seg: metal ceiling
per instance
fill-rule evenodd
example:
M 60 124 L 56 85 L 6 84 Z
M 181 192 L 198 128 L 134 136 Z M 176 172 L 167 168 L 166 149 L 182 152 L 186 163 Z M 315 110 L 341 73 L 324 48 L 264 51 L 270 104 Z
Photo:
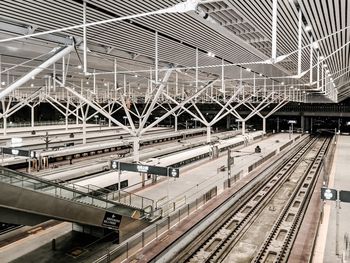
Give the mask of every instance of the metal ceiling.
M 167 63 L 185 67 L 196 67 L 196 49 L 198 49 L 198 66 L 220 65 L 222 63 L 246 63 L 267 60 L 271 55 L 272 0 L 223 0 L 199 5 L 199 9 L 212 19 L 212 23 L 196 12 L 181 14 L 167 14 L 145 17 L 129 21 L 92 26 L 87 29 L 88 47 L 92 50 L 108 49 L 129 54 L 131 58 L 142 57 L 142 63 L 136 59 L 128 59 L 131 61 L 121 67 L 129 70 L 154 67 L 155 47 L 155 31 L 159 32 L 158 48 L 159 58 L 163 66 Z M 350 25 L 350 20 L 347 16 L 350 7 L 347 0 L 326 1 L 322 0 L 280 0 L 278 4 L 278 22 L 277 55 L 285 55 L 298 49 L 298 4 L 301 8 L 306 23 L 312 26 L 312 36 L 314 41 Z M 82 23 L 83 0 L 2 0 L 0 7 L 0 21 L 17 24 L 25 28 L 30 26 L 37 31 L 61 28 Z M 179 0 L 164 0 L 160 1 L 150 0 L 141 1 L 137 0 L 120 1 L 104 0 L 87 0 L 87 22 L 99 21 L 114 17 L 151 11 L 171 6 L 182 1 Z M 326 60 L 339 88 L 340 97 L 346 97 L 350 80 L 348 71 L 349 65 L 349 46 L 347 46 Z M 251 65 L 252 70 L 271 78 L 296 74 L 297 62 L 297 55 L 295 54 L 287 60 L 275 65 Z M 319 43 L 321 54 L 326 57 L 349 40 L 349 30 Z M 89 68 L 99 71 L 111 71 L 113 66 L 89 54 Z M 202 78 L 220 77 L 222 71 L 219 67 L 200 69 Z M 240 67 L 226 67 L 225 78 L 236 79 L 240 76 Z M 310 60 L 307 48 L 302 55 L 302 70 L 308 70 Z M 70 35 L 82 37 L 82 29 L 77 29 L 56 34 L 58 36 Z M 15 51 L 18 58 L 13 60 L 20 63 L 20 57 L 29 58 L 33 55 L 28 51 Z M 301 82 L 287 78 L 275 80 L 291 84 L 306 82 L 305 77 Z M 310 44 L 310 34 L 303 32 L 303 46 Z M 100 56 L 105 55 L 108 60 L 113 62 L 113 52 L 100 52 Z M 0 53 L 6 56 L 10 52 L 3 49 L 0 42 Z M 215 54 L 214 58 L 207 56 L 209 51 Z M 73 58 L 74 63 L 79 63 L 78 58 Z M 7 31 L 0 26 L 0 33 Z M 252 78 L 253 73 L 244 73 Z M 182 79 L 188 78 L 182 73 Z M 346 73 L 337 79 L 338 75 Z

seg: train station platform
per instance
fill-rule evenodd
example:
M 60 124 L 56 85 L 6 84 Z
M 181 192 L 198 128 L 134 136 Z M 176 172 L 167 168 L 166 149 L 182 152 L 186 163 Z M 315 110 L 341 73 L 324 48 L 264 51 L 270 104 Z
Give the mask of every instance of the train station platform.
M 346 203 L 342 202 L 338 210 L 336 201 L 328 201 L 324 203 L 323 216 L 319 229 L 314 255 L 314 262 L 334 263 L 339 262 L 350 262 L 350 249 L 349 245 L 350 225 L 349 221 L 350 209 L 350 203 Z M 350 136 L 339 135 L 337 141 L 333 165 L 329 178 L 329 182 L 328 187 L 340 190 L 350 191 L 350 183 L 349 176 L 350 164 L 349 160 L 350 144 Z
M 139 195 L 152 199 L 156 202 L 157 208 L 163 208 L 163 215 L 173 212 L 179 207 L 191 202 L 204 194 L 214 187 L 217 187 L 217 194 L 221 193 L 224 189 L 224 181 L 228 179 L 227 158 L 227 151 L 221 152 L 217 159 L 204 159 L 195 163 L 180 168 L 180 178 L 163 179 L 160 183 L 151 185 L 136 192 Z M 252 141 L 248 146 L 236 148 L 231 150 L 231 155 L 234 159 L 234 163 L 231 167 L 231 178 L 240 179 L 247 175 L 252 168 L 252 165 L 257 163 L 274 155 L 279 151 L 280 147 L 300 136 L 298 133 L 291 136 L 288 134 L 281 133 L 272 135 L 262 140 Z M 256 146 L 261 147 L 261 153 L 255 153 Z

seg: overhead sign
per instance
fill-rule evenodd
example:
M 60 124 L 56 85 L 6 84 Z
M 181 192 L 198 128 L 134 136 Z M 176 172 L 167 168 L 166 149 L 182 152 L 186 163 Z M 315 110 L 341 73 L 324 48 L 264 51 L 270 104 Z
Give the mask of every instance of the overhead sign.
M 7 154 L 19 156 L 29 157 L 33 157 L 35 156 L 35 152 L 27 150 L 18 149 L 12 148 L 3 147 L 2 146 L 1 151 L 3 154 Z
M 350 202 L 350 191 L 345 191 L 341 190 L 340 192 L 339 190 L 339 200 L 342 202 Z
M 321 187 L 321 199 L 324 200 L 337 200 L 337 190 L 335 189 L 327 188 L 323 187 L 322 189 Z
M 119 229 L 119 228 L 121 221 L 122 217 L 121 215 L 106 211 L 102 224 L 102 226 L 109 228 L 115 229 Z
M 114 170 L 128 171 L 144 173 L 157 175 L 173 177 L 178 178 L 179 176 L 179 169 L 177 168 L 167 167 L 153 166 L 141 164 L 126 163 L 124 162 L 112 161 L 111 166 Z
M 290 120 L 289 119 L 288 124 L 296 124 L 298 122 L 294 120 Z

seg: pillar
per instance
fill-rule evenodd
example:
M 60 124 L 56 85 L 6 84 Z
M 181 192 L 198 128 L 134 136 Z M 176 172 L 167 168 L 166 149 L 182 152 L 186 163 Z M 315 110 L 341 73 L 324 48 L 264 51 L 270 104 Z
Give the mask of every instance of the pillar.
M 7 135 L 7 117 L 5 114 L 3 117 L 3 124 L 4 128 L 3 126 L 4 131 L 4 135 Z
M 231 115 L 228 115 L 227 118 L 226 129 L 229 130 L 230 130 L 231 119 Z
M 277 117 L 277 125 L 276 132 L 279 132 L 279 117 Z
M 174 115 L 174 124 L 175 132 L 179 131 L 178 130 L 178 116 L 176 115 Z
M 76 108 L 76 125 L 80 124 L 79 123 L 79 115 L 78 108 Z
M 209 124 L 207 127 L 207 143 L 210 143 L 211 141 L 211 127 Z
M 264 117 L 262 118 L 263 122 L 263 134 L 266 134 L 266 117 Z
M 242 121 L 242 135 L 245 135 L 245 121 Z
M 33 106 L 35 105 L 31 106 L 31 127 L 34 128 L 34 112 L 35 106 Z
M 86 118 L 87 117 L 83 116 L 83 144 L 86 144 Z
M 135 162 L 139 162 L 139 150 L 140 146 L 139 141 L 139 137 L 135 137 L 133 143 L 133 161 Z
M 305 118 L 302 114 L 301 117 L 301 129 L 304 134 L 305 126 Z

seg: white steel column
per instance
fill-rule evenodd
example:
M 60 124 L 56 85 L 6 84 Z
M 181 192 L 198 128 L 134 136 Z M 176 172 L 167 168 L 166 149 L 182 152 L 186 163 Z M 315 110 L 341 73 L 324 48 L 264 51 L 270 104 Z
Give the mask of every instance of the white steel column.
M 156 31 L 155 34 L 155 83 L 157 84 L 159 82 L 158 73 L 159 73 L 158 70 L 158 31 Z
M 221 82 L 222 80 L 222 87 L 223 99 L 224 103 L 226 101 L 226 97 L 225 84 L 224 80 L 225 74 L 224 58 L 223 60 L 222 58 L 221 76 L 222 74 L 221 78 L 222 76 Z
M 309 71 L 310 77 L 310 85 L 312 84 L 313 80 L 313 47 L 314 49 L 312 42 L 313 44 L 312 40 L 313 40 L 311 36 L 310 39 L 310 44 L 311 42 L 310 49 L 310 73 Z
M 83 64 L 84 62 L 83 68 L 84 74 L 87 75 L 87 29 L 85 25 L 86 23 L 86 0 L 83 0 L 83 25 L 84 23 L 83 30 Z
M 263 122 L 263 134 L 266 134 L 266 117 L 264 117 L 262 118 Z
M 302 14 L 301 9 L 299 9 L 298 18 L 299 21 L 298 26 L 298 76 L 302 75 L 301 74 L 301 70 L 302 48 Z
M 272 61 L 275 62 L 277 55 L 277 12 L 278 0 L 273 0 L 272 20 Z
M 242 120 L 242 135 L 245 135 L 245 120 Z
M 133 140 L 133 161 L 135 162 L 139 162 L 139 153 L 140 141 L 139 137 L 134 137 Z
M 207 127 L 207 143 L 210 143 L 211 141 L 211 127 L 209 124 Z
M 35 105 L 34 103 L 31 107 L 30 105 L 31 111 L 31 127 L 34 128 L 34 113 Z
M 174 123 L 175 132 L 179 131 L 178 130 L 178 115 L 174 114 L 174 116 L 175 122 L 174 120 L 175 124 Z

